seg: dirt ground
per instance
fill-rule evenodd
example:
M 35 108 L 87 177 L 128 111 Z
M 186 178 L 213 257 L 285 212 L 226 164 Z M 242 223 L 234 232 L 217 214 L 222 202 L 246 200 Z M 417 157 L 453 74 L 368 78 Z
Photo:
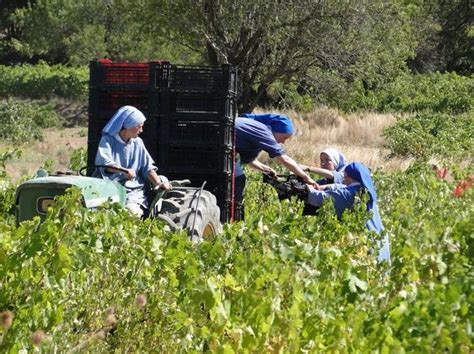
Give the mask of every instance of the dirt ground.
M 0 142 L 0 152 L 15 148 L 21 151 L 21 156 L 8 162 L 6 166 L 7 175 L 14 181 L 18 180 L 21 176 L 32 176 L 41 167 L 47 165 L 54 171 L 66 171 L 69 169 L 70 157 L 74 150 L 82 148 L 87 150 L 87 128 L 83 127 L 72 127 L 74 128 L 50 129 L 44 130 L 44 137 L 43 141 L 30 142 L 21 146 L 6 145 Z

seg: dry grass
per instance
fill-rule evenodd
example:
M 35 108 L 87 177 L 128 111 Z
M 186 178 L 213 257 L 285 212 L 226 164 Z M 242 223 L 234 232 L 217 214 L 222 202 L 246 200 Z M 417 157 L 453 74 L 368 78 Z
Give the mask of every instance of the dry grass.
M 32 142 L 19 146 L 13 146 L 4 144 L 0 144 L 0 152 L 12 148 L 18 148 L 22 153 L 20 157 L 8 162 L 6 167 L 7 175 L 15 181 L 24 176 L 32 176 L 42 166 L 48 161 L 54 170 L 63 171 L 67 171 L 70 161 L 70 156 L 75 149 L 87 147 L 87 128 L 77 128 L 51 129 L 44 130 L 44 141 Z
M 393 115 L 387 114 L 363 113 L 345 115 L 333 109 L 320 109 L 311 113 L 302 115 L 292 111 L 279 112 L 275 110 L 271 112 L 286 114 L 293 119 L 296 127 L 296 135 L 284 145 L 289 155 L 301 163 L 319 165 L 319 152 L 328 147 L 334 147 L 344 153 L 348 161 L 361 161 L 373 169 L 398 170 L 407 168 L 412 161 L 408 159 L 386 159 L 387 152 L 382 149 L 384 141 L 382 135 L 383 130 L 394 123 L 396 119 Z M 87 148 L 87 128 L 50 129 L 45 131 L 45 138 L 43 142 L 35 142 L 19 147 L 22 151 L 22 156 L 12 161 L 7 164 L 7 172 L 10 177 L 15 180 L 24 175 L 31 175 L 47 161 L 51 161 L 54 169 L 63 171 L 67 170 L 72 151 L 81 147 Z M 0 144 L 0 152 L 12 146 Z M 267 158 L 267 154 L 262 154 L 261 158 L 264 162 Z M 264 113 L 260 109 L 257 113 Z
M 382 134 L 385 129 L 395 123 L 396 117 L 390 114 L 362 113 L 345 115 L 334 109 L 320 109 L 310 113 L 302 115 L 293 111 L 279 112 L 289 116 L 296 125 L 296 135 L 285 144 L 285 148 L 289 155 L 299 162 L 306 164 L 319 165 L 319 153 L 327 147 L 333 147 L 344 153 L 348 161 L 360 161 L 373 169 L 398 170 L 407 168 L 412 161 L 408 159 L 387 159 L 388 152 L 383 149 L 384 140 Z M 267 158 L 262 155 L 262 159 Z

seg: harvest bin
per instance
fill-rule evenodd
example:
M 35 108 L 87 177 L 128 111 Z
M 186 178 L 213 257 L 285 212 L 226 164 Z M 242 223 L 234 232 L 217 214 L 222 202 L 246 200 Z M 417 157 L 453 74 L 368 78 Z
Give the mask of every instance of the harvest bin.
M 147 118 L 141 137 L 156 163 L 160 173 L 172 179 L 190 179 L 192 186 L 199 187 L 206 181 L 205 188 L 215 194 L 221 213 L 221 222 L 228 222 L 234 214 L 233 188 L 234 150 L 234 130 L 236 111 L 236 99 L 237 73 L 236 68 L 230 65 L 215 66 L 195 66 L 177 65 L 162 61 L 142 63 L 118 63 L 107 60 L 99 60 L 90 62 L 89 108 L 88 113 L 88 166 L 93 166 L 102 129 L 115 112 L 124 105 L 131 105 L 141 110 Z

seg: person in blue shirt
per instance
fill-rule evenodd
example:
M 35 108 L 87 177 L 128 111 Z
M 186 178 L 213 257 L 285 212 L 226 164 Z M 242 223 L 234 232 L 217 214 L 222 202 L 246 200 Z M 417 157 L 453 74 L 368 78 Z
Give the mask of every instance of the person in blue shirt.
M 236 219 L 243 219 L 243 196 L 246 182 L 246 178 L 242 168 L 243 163 L 254 169 L 266 173 L 276 175 L 276 171 L 267 165 L 258 160 L 258 155 L 263 151 L 267 152 L 270 157 L 304 180 L 307 184 L 314 185 L 315 181 L 307 174 L 303 170 L 298 163 L 288 156 L 280 144 L 284 144 L 294 133 L 293 123 L 286 115 L 266 114 L 243 114 L 237 118 L 235 123 L 236 141 L 235 146 L 237 157 L 235 164 L 235 200 L 239 214 Z
M 172 188 L 166 176 L 158 176 L 153 160 L 139 135 L 143 130 L 143 126 L 146 119 L 142 112 L 132 106 L 123 106 L 116 112 L 103 129 L 95 161 L 96 166 L 107 166 L 97 168 L 94 174 L 96 176 L 100 176 L 117 181 L 125 187 L 127 192 L 126 205 L 127 209 L 139 217 L 142 217 L 148 206 L 148 202 L 145 193 L 145 184 L 148 179 L 155 189 L 163 189 L 168 190 Z
M 370 172 L 366 166 L 359 162 L 355 162 L 346 166 L 344 170 L 344 185 L 336 184 L 328 185 L 329 188 L 324 191 L 318 190 L 312 186 L 308 185 L 308 203 L 314 206 L 321 206 L 325 199 L 332 198 L 337 216 L 341 218 L 344 211 L 352 207 L 355 200 L 355 196 L 363 190 L 367 192 L 369 196 L 367 204 L 367 209 L 371 214 L 371 218 L 367 221 L 366 225 L 368 229 L 375 232 L 380 235 L 384 229 L 378 208 L 376 191 L 370 175 Z M 385 234 L 384 238 L 377 243 L 380 250 L 377 258 L 379 262 L 386 261 L 389 263 L 391 262 L 390 255 L 388 234 Z
M 336 149 L 332 148 L 327 148 L 320 153 L 320 167 L 299 164 L 304 171 L 315 173 L 319 175 L 324 178 L 317 181 L 318 185 L 326 185 L 334 183 L 343 184 L 344 173 L 343 173 L 346 163 L 346 159 L 344 155 Z

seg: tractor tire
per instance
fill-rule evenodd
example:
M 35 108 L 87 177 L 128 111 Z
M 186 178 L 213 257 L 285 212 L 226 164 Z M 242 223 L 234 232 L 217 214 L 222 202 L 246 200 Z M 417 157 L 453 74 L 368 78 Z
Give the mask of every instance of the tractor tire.
M 177 187 L 165 193 L 161 199 L 153 206 L 150 215 L 152 217 L 161 219 L 167 222 L 173 230 L 186 230 L 192 243 L 199 243 L 220 233 L 222 228 L 220 221 L 220 210 L 216 203 L 216 197 L 210 192 L 199 188 L 185 187 Z

